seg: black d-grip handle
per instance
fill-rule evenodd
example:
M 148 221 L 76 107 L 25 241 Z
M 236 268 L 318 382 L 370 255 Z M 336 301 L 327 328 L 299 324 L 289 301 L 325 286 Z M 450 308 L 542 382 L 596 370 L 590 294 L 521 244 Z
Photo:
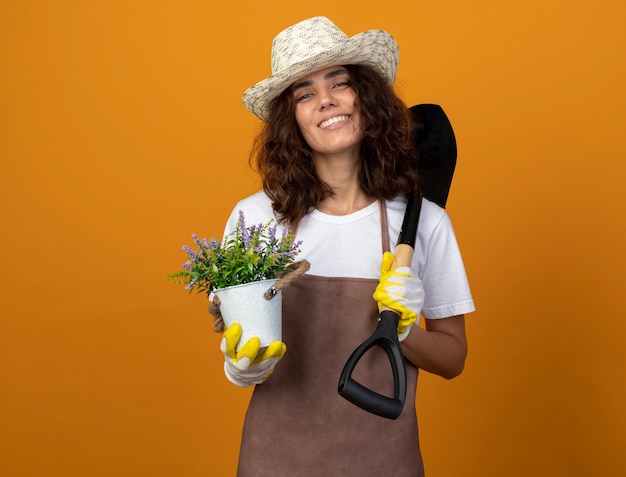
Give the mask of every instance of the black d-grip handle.
M 406 370 L 404 365 L 403 356 L 397 334 L 397 329 L 399 317 L 395 311 L 385 310 L 380 313 L 376 331 L 354 351 L 347 361 L 342 371 L 339 381 L 338 390 L 340 395 L 352 403 L 369 412 L 390 419 L 396 419 L 402 412 L 406 395 L 407 383 Z M 351 375 L 359 361 L 373 346 L 379 346 L 385 351 L 390 361 L 394 382 L 394 398 L 382 395 L 365 387 L 353 379 Z

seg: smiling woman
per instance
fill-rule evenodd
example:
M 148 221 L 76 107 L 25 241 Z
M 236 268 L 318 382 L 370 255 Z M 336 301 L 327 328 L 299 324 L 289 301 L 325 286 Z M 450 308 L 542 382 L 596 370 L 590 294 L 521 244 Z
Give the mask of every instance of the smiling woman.
M 271 119 L 266 122 L 256 141 L 251 157 L 263 179 L 264 190 L 272 200 L 275 212 L 287 222 L 297 222 L 313 208 L 333 207 L 332 211 L 344 214 L 375 199 L 390 200 L 400 194 L 406 194 L 415 188 L 418 182 L 415 152 L 413 147 L 411 118 L 404 104 L 393 92 L 386 78 L 369 66 L 352 64 L 341 67 L 329 67 L 333 71 L 348 71 L 349 87 L 337 78 L 335 83 L 328 79 L 327 89 L 334 86 L 331 103 L 318 105 L 314 96 L 307 96 L 306 101 L 296 101 L 306 95 L 301 88 L 294 94 L 296 87 L 312 87 L 311 79 L 296 82 L 271 101 L 267 109 Z M 316 121 L 334 120 L 346 112 L 358 117 L 342 124 L 349 127 L 332 134 L 334 128 L 330 128 L 325 140 L 342 137 L 352 129 L 355 138 L 359 138 L 357 154 L 342 155 L 343 160 L 335 154 L 334 161 L 328 162 L 325 154 L 332 151 L 333 143 L 316 141 L 314 149 L 303 136 L 308 133 L 312 141 L 316 136 L 312 131 L 322 133 Z M 341 178 L 349 179 L 349 174 L 355 174 L 361 194 L 355 194 L 356 204 L 342 204 L 337 195 L 341 192 Z M 299 127 L 299 116 L 305 116 L 304 111 L 314 116 L 307 122 L 304 117 L 300 120 L 305 128 Z M 356 161 L 359 167 L 350 167 L 350 161 Z M 345 104 L 346 98 L 352 98 L 349 105 Z M 379 158 L 375 162 L 367 158 Z M 293 195 L 295 189 L 300 193 Z
M 294 85 L 292 89 L 296 105 L 295 118 L 300 131 L 305 141 L 312 150 L 316 171 L 325 182 L 332 177 L 328 175 L 330 171 L 325 173 L 321 166 L 328 161 L 332 161 L 325 167 L 333 169 L 332 159 L 341 157 L 358 164 L 360 152 L 359 148 L 363 135 L 363 131 L 359 126 L 359 117 L 355 102 L 356 94 L 350 86 L 350 74 L 344 67 L 333 66 L 310 74 Z
M 186 258 L 180 247 L 193 231 L 218 237 L 236 200 L 254 193 L 261 182 L 244 161 L 261 122 L 240 103 L 244 89 L 270 75 L 269 55 L 272 38 L 282 29 L 308 16 L 305 5 L 279 0 L 262 9 L 257 2 L 56 0 L 52 1 L 0 1 L 0 142 L 3 276 L 0 327 L 0 475 L 90 477 L 235 476 L 241 428 L 252 388 L 240 389 L 225 380 L 219 343 L 222 335 L 213 333 L 203 294 L 188 297 L 164 278 Z M 623 450 L 626 439 L 626 302 L 623 298 L 626 266 L 624 110 L 626 105 L 624 53 L 626 2 L 613 0 L 563 2 L 555 0 L 410 2 L 356 10 L 353 2 L 325 1 L 314 3 L 315 11 L 326 12 L 350 37 L 368 28 L 385 28 L 397 38 L 402 55 L 396 88 L 409 104 L 437 101 L 451 117 L 459 144 L 459 162 L 447 210 L 453 218 L 480 313 L 468 320 L 469 357 L 462 377 L 451 382 L 420 372 L 417 400 L 421 446 L 428 477 L 626 475 Z M 332 246 L 316 259 L 317 275 L 331 276 L 330 261 L 347 274 L 343 250 L 354 267 L 368 268 L 381 249 L 335 234 Z M 309 344 L 307 338 L 287 341 L 288 351 L 265 386 Z M 351 70 L 354 59 L 333 57 L 332 62 L 295 74 L 276 89 L 277 94 L 311 71 L 341 64 Z M 298 234 L 312 217 L 332 235 L 339 216 L 321 215 L 313 208 Z M 284 163 L 282 178 L 305 174 L 293 163 Z M 336 337 L 327 329 L 327 346 L 351 337 Z M 308 175 L 291 197 L 307 193 Z M 352 317 L 351 295 L 347 289 L 344 311 Z M 359 88 L 358 100 L 364 110 L 365 92 Z M 349 449 L 344 460 L 360 460 Z
M 414 477 L 424 475 L 419 447 L 415 403 L 418 368 L 449 378 L 462 372 L 466 349 L 463 315 L 475 309 L 451 223 L 444 210 L 424 198 L 414 254 L 404 267 L 395 265 L 390 237 L 398 237 L 407 203 L 406 195 L 418 187 L 417 158 L 413 143 L 414 129 L 408 109 L 392 90 L 398 62 L 398 45 L 388 32 L 372 29 L 350 38 L 325 17 L 313 17 L 286 29 L 275 38 L 272 50 L 273 75 L 248 89 L 243 98 L 245 106 L 265 123 L 257 138 L 250 158 L 263 178 L 263 190 L 236 203 L 225 229 L 227 235 L 236 225 L 238 212 L 243 211 L 251 223 L 262 223 L 275 218 L 284 230 L 292 230 L 301 244 L 301 257 L 310 263 L 310 271 L 283 291 L 283 341 L 269 346 L 288 350 L 279 356 L 263 354 L 254 339 L 240 344 L 240 326 L 231 326 L 223 335 L 224 368 L 228 379 L 240 386 L 256 385 L 246 417 L 240 453 L 238 476 L 296 475 L 388 475 Z M 384 306 L 398 313 L 397 338 L 402 344 L 408 379 L 406 404 L 395 422 L 368 413 L 340 397 L 337 391 L 339 375 L 350 353 L 375 329 L 380 308 Z M 387 396 L 391 393 L 385 354 L 380 348 L 362 359 L 358 382 Z M 426 320 L 426 329 L 416 326 L 422 313 Z

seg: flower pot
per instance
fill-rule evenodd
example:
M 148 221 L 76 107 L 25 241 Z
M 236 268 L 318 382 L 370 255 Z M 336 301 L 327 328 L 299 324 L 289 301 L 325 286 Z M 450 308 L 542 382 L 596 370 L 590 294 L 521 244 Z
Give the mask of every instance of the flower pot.
M 240 323 L 242 330 L 242 335 L 238 344 L 237 349 L 247 342 L 251 337 L 259 337 L 262 347 L 266 347 L 273 342 L 282 340 L 282 292 L 277 293 L 270 301 L 264 297 L 264 293 L 279 280 L 274 279 L 255 282 L 218 289 L 213 292 L 220 299 L 220 311 L 227 328 L 234 323 Z

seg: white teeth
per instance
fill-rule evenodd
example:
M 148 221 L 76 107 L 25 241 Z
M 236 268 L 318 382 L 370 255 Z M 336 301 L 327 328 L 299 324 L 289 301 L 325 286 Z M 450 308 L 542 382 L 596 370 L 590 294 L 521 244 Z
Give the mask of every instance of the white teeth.
M 346 115 L 341 115 L 343 116 L 337 116 L 329 119 L 319 124 L 320 129 L 321 128 L 325 128 L 344 121 L 350 118 Z

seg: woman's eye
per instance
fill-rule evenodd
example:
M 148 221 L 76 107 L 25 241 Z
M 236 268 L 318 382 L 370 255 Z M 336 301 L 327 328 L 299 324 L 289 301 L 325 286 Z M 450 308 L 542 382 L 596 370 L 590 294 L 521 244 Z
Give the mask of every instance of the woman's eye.
M 306 93 L 296 97 L 296 102 L 301 102 L 306 100 L 312 97 L 312 93 Z
M 335 84 L 335 88 L 343 88 L 351 86 L 349 81 L 343 81 Z

